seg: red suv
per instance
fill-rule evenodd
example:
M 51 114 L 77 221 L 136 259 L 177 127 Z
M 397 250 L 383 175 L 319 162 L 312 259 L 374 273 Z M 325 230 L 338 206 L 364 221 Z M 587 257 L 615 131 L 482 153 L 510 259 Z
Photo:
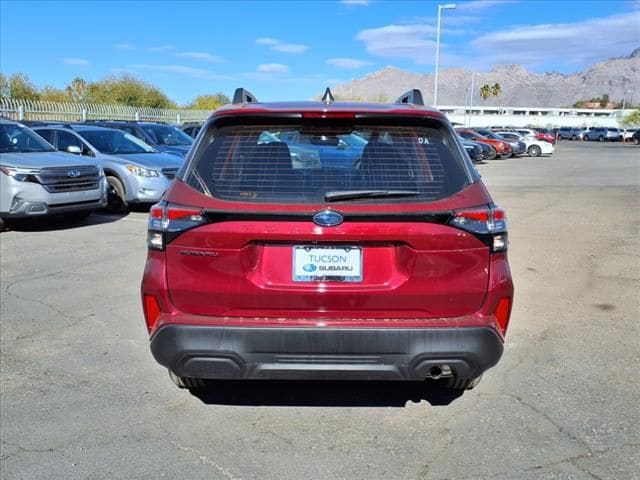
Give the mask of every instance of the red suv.
M 153 354 L 178 386 L 192 388 L 203 385 L 205 379 L 299 379 L 422 380 L 444 378 L 451 388 L 470 388 L 500 359 L 514 296 L 508 260 L 505 212 L 495 205 L 443 113 L 424 107 L 419 90 L 409 91 L 394 104 L 336 103 L 328 89 L 322 101 L 298 103 L 257 103 L 252 95 L 239 88 L 232 104 L 216 110 L 204 126 L 181 171 L 160 203 L 151 208 L 148 235 L 148 258 L 142 282 L 142 301 Z

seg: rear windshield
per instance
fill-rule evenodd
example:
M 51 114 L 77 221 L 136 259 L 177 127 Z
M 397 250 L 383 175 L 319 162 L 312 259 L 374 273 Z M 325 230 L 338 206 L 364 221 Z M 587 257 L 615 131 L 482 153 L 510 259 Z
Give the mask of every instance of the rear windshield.
M 461 155 L 455 139 L 448 129 L 426 126 L 386 126 L 356 125 L 328 128 L 322 125 L 306 125 L 293 125 L 231 126 L 211 129 L 202 139 L 183 178 L 189 185 L 207 195 L 225 200 L 251 202 L 313 203 L 335 201 L 430 201 L 447 197 L 459 191 L 473 181 L 473 169 Z

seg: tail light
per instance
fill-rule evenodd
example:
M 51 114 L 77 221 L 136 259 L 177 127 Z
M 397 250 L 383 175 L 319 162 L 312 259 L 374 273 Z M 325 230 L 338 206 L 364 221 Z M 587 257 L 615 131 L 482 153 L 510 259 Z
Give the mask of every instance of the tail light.
M 208 221 L 202 210 L 198 208 L 171 204 L 166 202 L 161 202 L 151 207 L 148 225 L 148 235 L 147 242 L 149 249 L 163 251 L 165 250 L 167 244 L 186 231 L 207 223 Z
M 481 240 L 490 248 L 492 253 L 505 252 L 508 247 L 508 240 L 506 216 L 504 210 L 493 205 L 474 208 L 458 210 L 454 211 L 452 218 L 447 222 L 451 225 L 471 233 Z

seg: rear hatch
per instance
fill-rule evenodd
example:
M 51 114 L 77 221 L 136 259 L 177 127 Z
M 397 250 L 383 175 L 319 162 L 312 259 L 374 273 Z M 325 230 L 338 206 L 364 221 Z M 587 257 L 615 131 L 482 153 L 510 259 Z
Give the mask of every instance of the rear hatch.
M 255 126 L 231 125 L 220 128 L 209 126 L 180 182 L 167 193 L 164 217 L 170 223 L 166 249 L 168 287 L 175 306 L 185 313 L 221 317 L 248 317 L 254 319 L 320 318 L 341 319 L 412 319 L 462 316 L 477 311 L 483 302 L 488 283 L 489 247 L 477 236 L 450 225 L 453 210 L 473 198 L 486 205 L 490 201 L 473 168 L 463 156 L 450 128 L 438 121 L 423 121 L 419 124 L 406 126 L 379 124 L 280 123 Z M 292 162 L 291 149 L 284 139 L 296 137 L 295 147 L 315 150 L 325 158 L 333 148 L 342 161 L 339 167 L 313 163 Z M 340 139 L 347 135 L 356 135 L 365 148 L 345 148 Z M 354 159 L 346 159 L 346 152 L 353 152 Z

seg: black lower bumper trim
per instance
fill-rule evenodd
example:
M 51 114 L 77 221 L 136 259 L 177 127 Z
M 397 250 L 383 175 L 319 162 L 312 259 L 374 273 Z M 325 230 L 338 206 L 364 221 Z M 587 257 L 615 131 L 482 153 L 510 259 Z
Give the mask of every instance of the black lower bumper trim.
M 151 351 L 157 361 L 180 377 L 216 379 L 268 379 L 379 380 L 423 380 L 428 377 L 432 368 L 447 365 L 457 378 L 475 378 L 497 363 L 503 353 L 503 342 L 493 329 L 485 327 L 404 329 L 363 329 L 265 328 L 252 328 L 181 325 L 167 325 L 159 329 L 151 338 Z

